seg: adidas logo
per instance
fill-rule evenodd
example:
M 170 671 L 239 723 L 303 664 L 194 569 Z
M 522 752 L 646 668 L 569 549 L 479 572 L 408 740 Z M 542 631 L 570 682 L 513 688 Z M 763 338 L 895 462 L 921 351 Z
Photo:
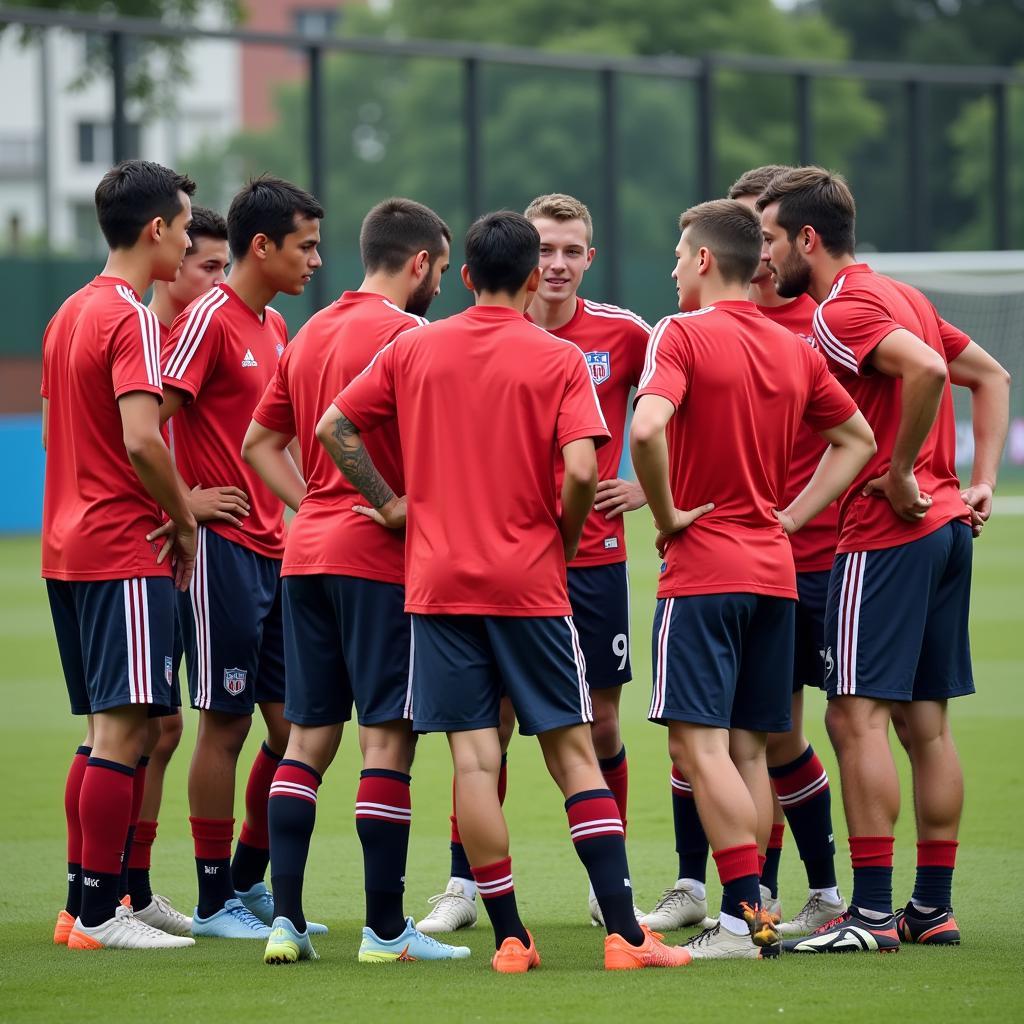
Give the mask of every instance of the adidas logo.
M 247 349 L 244 357 L 241 363 L 242 367 L 257 367 L 258 365 L 257 361 L 253 355 L 251 349 Z

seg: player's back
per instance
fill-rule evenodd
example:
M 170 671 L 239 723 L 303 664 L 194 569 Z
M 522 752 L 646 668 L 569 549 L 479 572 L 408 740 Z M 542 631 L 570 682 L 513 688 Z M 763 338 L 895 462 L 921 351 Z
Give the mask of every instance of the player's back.
M 42 396 L 47 399 L 47 448 L 42 541 L 43 576 L 58 579 L 112 579 L 169 574 L 169 566 L 157 566 L 155 547 L 144 539 L 160 522 L 160 511 L 135 474 L 126 451 L 118 398 L 137 390 L 161 396 L 158 323 L 126 281 L 101 275 L 67 299 L 52 319 L 44 335 Z

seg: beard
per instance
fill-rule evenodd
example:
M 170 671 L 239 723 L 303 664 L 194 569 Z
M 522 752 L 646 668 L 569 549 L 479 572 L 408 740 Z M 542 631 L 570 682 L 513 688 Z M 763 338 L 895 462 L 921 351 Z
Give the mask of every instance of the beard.
M 406 304 L 406 311 L 417 316 L 425 317 L 433 301 L 435 289 L 431 282 L 434 274 L 430 273 L 410 297 Z
M 811 283 L 811 265 L 794 249 L 792 249 L 783 262 L 776 270 L 776 280 L 775 285 L 777 294 L 783 298 L 795 298 L 807 292 Z

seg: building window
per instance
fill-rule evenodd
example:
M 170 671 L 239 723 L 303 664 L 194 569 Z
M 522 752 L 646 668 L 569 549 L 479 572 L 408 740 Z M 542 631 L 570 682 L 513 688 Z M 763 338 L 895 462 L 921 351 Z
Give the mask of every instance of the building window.
M 321 38 L 333 35 L 338 24 L 340 12 L 334 9 L 301 9 L 294 12 L 294 26 L 297 33 L 310 38 Z
M 111 124 L 104 122 L 81 121 L 77 125 L 78 162 L 82 166 L 97 165 L 107 166 L 113 163 L 113 141 Z M 126 149 L 126 158 L 135 158 L 141 154 L 141 125 L 136 122 L 129 122 L 127 126 Z

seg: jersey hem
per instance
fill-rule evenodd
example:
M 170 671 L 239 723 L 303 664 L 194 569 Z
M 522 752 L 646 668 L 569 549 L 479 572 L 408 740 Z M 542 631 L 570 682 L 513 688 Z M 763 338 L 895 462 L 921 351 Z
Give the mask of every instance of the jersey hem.
M 689 587 L 673 585 L 658 588 L 657 596 L 658 600 L 676 597 L 703 596 L 722 594 L 749 594 L 798 600 L 798 595 L 795 587 L 773 586 L 745 582 L 743 583 L 697 584 Z
M 594 567 L 599 566 L 620 564 L 628 561 L 627 553 L 620 549 L 614 553 L 613 557 L 601 555 L 577 557 L 567 564 L 567 569 Z
M 118 581 L 143 578 L 168 578 L 173 579 L 173 573 L 169 566 L 152 566 L 130 570 L 112 571 L 108 569 L 91 571 L 58 570 L 42 568 L 41 573 L 41 578 L 46 579 L 71 582 L 80 581 Z
M 281 574 L 282 578 L 289 576 L 342 576 L 404 586 L 405 582 L 404 574 L 377 572 L 344 565 L 328 563 L 289 565 L 286 560 L 282 565 Z
M 406 613 L 437 616 L 444 615 L 459 615 L 513 617 L 535 617 L 539 618 L 560 617 L 571 615 L 571 608 L 568 602 L 564 604 L 531 608 L 519 607 L 511 607 L 506 605 L 452 604 L 414 603 L 406 601 L 405 608 Z
M 957 521 L 964 522 L 969 525 L 970 521 L 969 514 L 949 513 L 943 518 L 930 524 L 925 529 L 915 530 L 911 535 L 889 536 L 863 541 L 853 539 L 845 541 L 841 538 L 837 550 L 837 554 L 846 554 L 867 551 L 883 550 L 901 547 L 928 536 L 942 528 L 950 522 Z
M 229 524 L 223 524 L 211 521 L 200 524 L 226 541 L 227 541 L 261 556 L 282 563 L 285 551 L 284 544 L 277 546 L 272 546 L 264 544 L 240 533 L 237 528 Z

